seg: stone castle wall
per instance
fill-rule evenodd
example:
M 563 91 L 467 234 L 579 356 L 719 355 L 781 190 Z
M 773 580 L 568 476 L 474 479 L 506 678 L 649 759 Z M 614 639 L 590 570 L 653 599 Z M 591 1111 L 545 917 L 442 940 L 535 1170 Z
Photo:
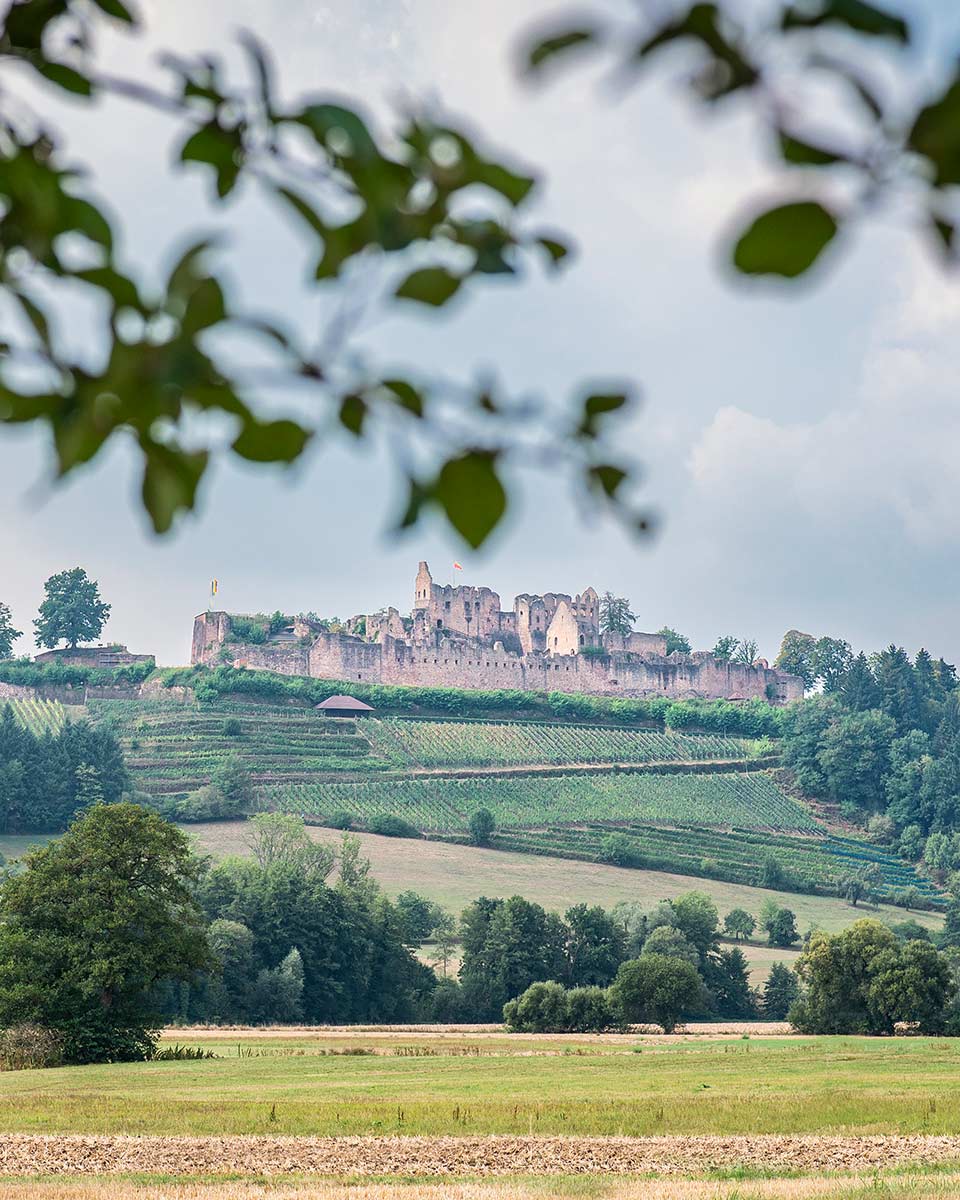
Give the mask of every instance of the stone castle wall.
M 530 653 L 513 653 L 499 642 L 490 647 L 438 632 L 430 641 L 412 643 L 386 635 L 374 643 L 347 634 L 318 633 L 312 642 L 255 645 L 226 641 L 230 627 L 227 613 L 206 613 L 195 618 L 192 662 L 215 666 L 227 661 L 236 666 L 317 678 L 406 686 L 475 689 L 512 689 L 631 696 L 663 695 L 676 698 L 768 698 L 768 685 L 779 703 L 802 697 L 803 687 L 800 679 L 766 667 L 720 662 L 707 653 L 665 656 L 653 650 L 642 653 L 615 650 L 605 655 Z

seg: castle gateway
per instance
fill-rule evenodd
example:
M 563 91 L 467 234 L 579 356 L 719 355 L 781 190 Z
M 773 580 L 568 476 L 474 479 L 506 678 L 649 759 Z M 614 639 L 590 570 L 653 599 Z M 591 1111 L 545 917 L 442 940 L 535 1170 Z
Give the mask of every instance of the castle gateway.
M 326 679 L 405 686 L 552 691 L 636 697 L 663 695 L 678 698 L 762 699 L 781 704 L 803 696 L 801 679 L 769 667 L 763 659 L 753 665 L 721 661 L 708 652 L 667 654 L 663 636 L 645 633 L 600 633 L 600 598 L 591 586 L 576 597 L 561 593 L 516 596 L 512 609 L 502 610 L 499 594 L 486 587 L 435 584 L 426 562 L 419 563 L 412 614 L 404 618 L 396 608 L 353 618 L 334 632 L 310 617 L 298 617 L 260 642 L 243 640 L 227 612 L 208 612 L 195 618 L 191 663 L 232 666 Z

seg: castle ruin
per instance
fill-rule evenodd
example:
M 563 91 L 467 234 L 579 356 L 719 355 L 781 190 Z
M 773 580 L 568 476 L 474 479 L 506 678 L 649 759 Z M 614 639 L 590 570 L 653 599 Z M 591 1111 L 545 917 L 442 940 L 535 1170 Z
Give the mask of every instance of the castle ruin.
M 259 644 L 242 640 L 232 631 L 231 616 L 225 612 L 207 612 L 195 618 L 191 658 L 192 664 L 235 666 L 324 679 L 406 686 L 551 691 L 633 697 L 763 699 L 779 705 L 803 696 L 803 681 L 759 661 L 753 665 L 721 661 L 708 652 L 667 654 L 666 639 L 659 634 L 600 632 L 600 597 L 591 586 L 577 596 L 559 593 L 517 595 L 510 610 L 502 609 L 499 595 L 489 588 L 435 583 L 426 562 L 419 562 L 411 616 L 402 616 L 396 608 L 353 618 L 334 632 L 311 618 L 300 616 Z

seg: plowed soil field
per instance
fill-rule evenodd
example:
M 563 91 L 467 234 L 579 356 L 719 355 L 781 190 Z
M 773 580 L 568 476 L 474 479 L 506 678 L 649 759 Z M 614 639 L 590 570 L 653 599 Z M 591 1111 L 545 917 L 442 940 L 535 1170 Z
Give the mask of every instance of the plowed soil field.
M 811 1172 L 876 1170 L 913 1165 L 930 1166 L 960 1162 L 960 1136 L 876 1136 L 870 1137 L 776 1136 L 604 1138 L 480 1137 L 369 1137 L 322 1138 L 206 1137 L 202 1138 L 39 1135 L 6 1135 L 0 1139 L 0 1175 L 209 1174 L 283 1175 L 306 1172 L 329 1176 L 445 1176 L 625 1174 L 687 1175 L 727 1168 Z

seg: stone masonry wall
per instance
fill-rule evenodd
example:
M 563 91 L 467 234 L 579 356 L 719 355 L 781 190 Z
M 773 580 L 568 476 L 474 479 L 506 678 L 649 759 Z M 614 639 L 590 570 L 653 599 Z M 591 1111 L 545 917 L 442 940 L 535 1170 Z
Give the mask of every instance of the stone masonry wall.
M 344 634 L 320 633 L 311 646 L 226 644 L 234 665 L 284 674 L 369 683 L 486 690 L 491 689 L 549 690 L 606 695 L 767 699 L 767 684 L 771 684 L 780 703 L 803 696 L 802 681 L 772 669 L 720 662 L 707 653 L 669 656 L 619 653 L 598 657 L 576 654 L 513 654 L 498 643 L 492 649 L 440 635 L 431 643 L 413 644 L 388 636 L 375 644 Z M 227 614 L 206 614 L 198 616 L 194 634 L 195 663 L 220 664 L 220 645 L 210 633 L 230 626 Z M 215 619 L 223 615 L 226 625 Z

